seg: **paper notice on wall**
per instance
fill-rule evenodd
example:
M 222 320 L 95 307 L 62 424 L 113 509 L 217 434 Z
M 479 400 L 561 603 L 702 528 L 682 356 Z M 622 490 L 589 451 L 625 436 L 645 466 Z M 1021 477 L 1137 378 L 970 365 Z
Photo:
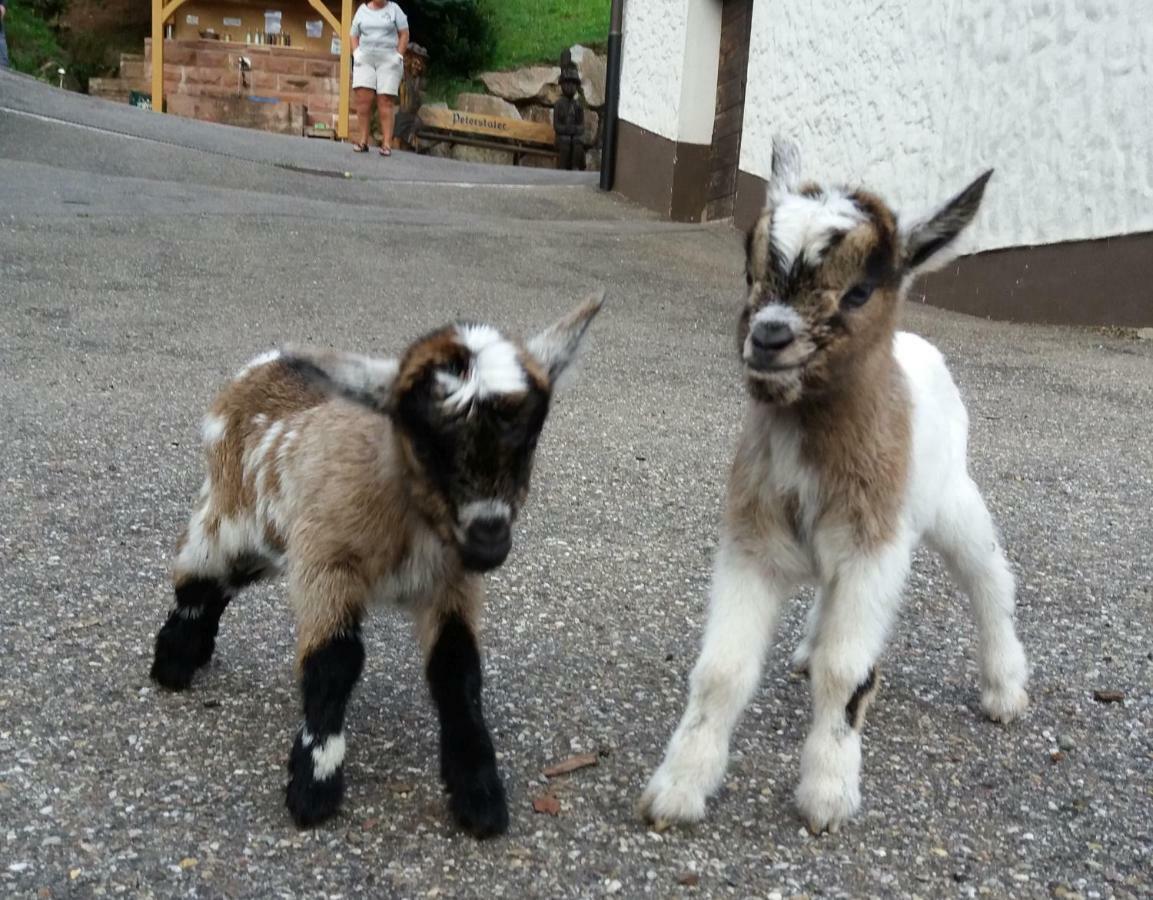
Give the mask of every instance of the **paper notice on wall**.
M 232 27 L 239 28 L 242 24 L 242 19 L 235 17 L 225 17 L 223 20 L 223 25 L 227 27 Z
M 199 20 L 198 15 L 190 14 L 186 16 L 186 24 L 191 25 L 199 25 Z
M 265 23 L 265 33 L 273 35 L 277 35 L 281 33 L 282 12 L 278 11 L 267 11 L 264 13 Z
M 322 38 L 323 34 L 323 20 L 317 20 L 313 21 L 306 21 L 306 34 L 307 38 L 314 39 Z
M 341 39 L 338 37 L 333 37 L 331 42 L 330 49 L 331 54 L 338 57 L 341 53 Z

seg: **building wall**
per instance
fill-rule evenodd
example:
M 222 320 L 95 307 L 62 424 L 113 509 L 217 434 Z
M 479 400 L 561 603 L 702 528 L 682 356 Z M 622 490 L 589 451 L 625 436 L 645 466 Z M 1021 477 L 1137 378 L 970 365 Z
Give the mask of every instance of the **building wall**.
M 921 0 L 853 0 L 819 5 L 807 0 L 757 0 L 754 12 L 740 169 L 764 179 L 770 174 L 772 135 L 781 134 L 799 141 L 806 172 L 815 178 L 864 183 L 900 204 L 915 207 L 949 196 L 986 167 L 997 168 L 970 243 L 977 250 L 1085 239 L 1153 230 L 1153 13 L 1147 0 L 1038 0 L 1028 3 L 976 0 L 926 6 Z
M 720 38 L 721 0 L 631 0 L 625 7 L 616 184 L 619 191 L 671 218 L 697 222 L 703 215 L 710 143 L 713 123 Z
M 649 132 L 670 140 L 676 140 L 679 130 L 679 112 L 681 100 L 686 37 L 688 0 L 634 0 L 625 4 L 623 30 L 621 85 L 619 115 L 621 119 Z

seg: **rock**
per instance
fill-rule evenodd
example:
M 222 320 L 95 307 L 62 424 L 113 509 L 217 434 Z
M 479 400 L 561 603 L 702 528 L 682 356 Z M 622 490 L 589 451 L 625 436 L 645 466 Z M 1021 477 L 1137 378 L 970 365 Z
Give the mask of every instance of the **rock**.
M 1153 340 L 1153 327 L 1145 327 L 1137 329 L 1137 338 L 1144 340 Z
M 525 100 L 541 97 L 547 86 L 558 81 L 560 73 L 559 67 L 541 66 L 533 66 L 510 71 L 484 73 L 480 75 L 480 79 L 491 93 L 507 100 Z
M 466 112 L 491 115 L 515 119 L 521 119 L 520 113 L 513 104 L 494 96 L 470 93 L 462 93 L 457 96 L 454 108 Z
M 559 98 L 563 95 L 559 84 L 553 83 L 545 85 L 541 92 L 536 99 L 550 107 L 554 105 Z
M 1125 696 L 1123 692 L 1118 690 L 1093 690 L 1093 699 L 1099 703 L 1106 704 L 1119 703 L 1123 702 Z
M 526 106 L 521 108 L 521 115 L 525 120 L 535 122 L 552 125 L 553 110 L 550 107 L 535 105 Z
M 513 165 L 513 156 L 512 152 L 458 144 L 452 147 L 451 158 L 460 161 L 501 165 Z
M 582 88 L 586 101 L 590 106 L 598 108 L 604 106 L 606 74 L 606 61 L 588 48 L 581 45 L 573 45 L 569 52 L 581 78 Z
M 1064 751 L 1073 751 L 1076 747 L 1076 742 L 1070 735 L 1060 735 L 1057 740 L 1058 747 Z
M 586 146 L 590 147 L 596 144 L 599 133 L 599 125 L 600 121 L 599 116 L 596 112 L 590 109 L 585 109 L 585 130 L 584 134 Z
M 586 157 L 586 169 L 594 171 L 599 171 L 601 167 L 602 157 L 602 150 L 598 147 L 587 150 Z
M 452 151 L 453 149 L 451 145 L 445 142 L 438 142 L 429 144 L 426 152 L 428 156 L 438 158 L 449 159 L 453 158 Z

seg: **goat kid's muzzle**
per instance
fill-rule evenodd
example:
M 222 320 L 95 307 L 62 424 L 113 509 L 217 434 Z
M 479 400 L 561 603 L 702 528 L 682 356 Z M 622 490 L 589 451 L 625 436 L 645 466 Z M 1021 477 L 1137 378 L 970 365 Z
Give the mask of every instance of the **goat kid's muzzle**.
M 458 543 L 462 560 L 467 569 L 480 572 L 487 571 L 497 567 L 505 561 L 511 549 L 511 524 L 508 519 L 501 517 L 486 517 L 473 520 L 464 531 L 463 539 Z
M 752 370 L 759 373 L 772 374 L 778 372 L 786 372 L 800 368 L 804 361 L 798 352 L 798 330 L 801 325 L 800 318 L 796 312 L 782 304 L 775 303 L 761 309 L 753 318 L 743 348 L 744 363 Z

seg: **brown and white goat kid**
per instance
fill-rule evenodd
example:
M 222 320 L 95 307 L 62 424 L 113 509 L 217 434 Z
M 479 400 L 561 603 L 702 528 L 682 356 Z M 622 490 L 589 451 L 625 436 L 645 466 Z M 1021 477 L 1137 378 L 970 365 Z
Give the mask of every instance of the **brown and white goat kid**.
M 218 396 L 202 426 L 209 473 L 173 564 L 176 607 L 157 636 L 151 676 L 167 689 L 186 689 L 196 670 L 210 661 L 222 612 L 242 586 L 285 570 L 296 619 L 304 721 L 291 749 L 286 803 L 297 826 L 308 827 L 337 813 L 343 792 L 344 714 L 365 658 L 359 627 L 371 602 L 400 604 L 413 615 L 440 724 L 441 773 L 456 822 L 478 837 L 502 833 L 509 825 L 506 801 L 481 703 L 481 662 L 475 633 L 482 608 L 483 572 L 503 563 L 511 547 L 511 526 L 528 492 L 534 453 L 556 380 L 570 362 L 604 297 L 595 296 L 523 346 L 487 325 L 457 324 L 431 333 L 410 346 L 399 361 L 325 352 L 269 352 L 246 366 Z
M 757 685 L 783 600 L 800 582 L 816 582 L 818 596 L 793 663 L 810 674 L 814 718 L 802 753 L 796 803 L 811 831 L 836 830 L 859 806 L 860 735 L 867 704 L 877 687 L 877 662 L 897 612 L 913 551 L 922 539 L 938 550 L 970 599 L 978 630 L 983 710 L 994 720 L 1009 721 L 1026 709 L 1026 657 L 1013 627 L 1014 583 L 982 497 L 967 471 L 967 413 L 940 353 L 921 337 L 895 331 L 899 306 L 912 280 L 941 257 L 977 212 L 990 171 L 931 214 L 904 222 L 874 194 L 798 184 L 796 148 L 775 146 L 768 206 L 749 235 L 747 249 L 748 300 L 740 321 L 739 342 L 750 400 L 731 470 L 722 533 L 714 565 L 708 619 L 685 713 L 640 802 L 641 813 L 659 826 L 702 819 L 706 800 L 723 781 L 731 732 Z

